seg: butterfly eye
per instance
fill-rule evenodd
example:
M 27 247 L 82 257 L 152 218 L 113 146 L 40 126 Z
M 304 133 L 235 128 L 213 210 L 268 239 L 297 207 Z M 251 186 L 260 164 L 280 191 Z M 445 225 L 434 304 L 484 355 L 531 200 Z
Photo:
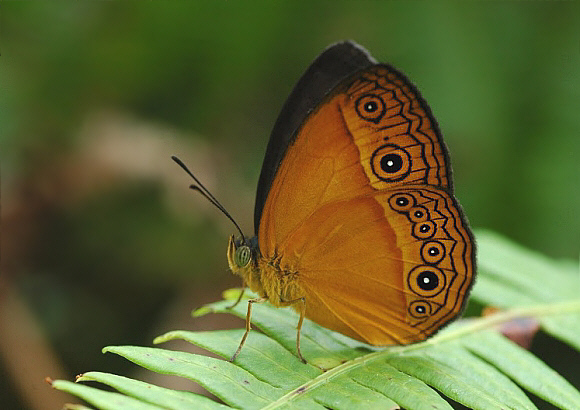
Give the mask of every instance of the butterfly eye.
M 374 174 L 380 179 L 387 182 L 393 182 L 402 180 L 408 175 L 411 169 L 411 157 L 409 153 L 400 147 L 392 144 L 385 144 L 374 151 L 371 158 L 371 167 Z
M 403 160 L 400 155 L 395 153 L 391 154 L 386 154 L 380 159 L 380 163 L 381 169 L 385 172 L 390 174 L 398 172 L 402 168 L 403 164 Z
M 421 300 L 416 300 L 411 303 L 408 308 L 408 311 L 411 316 L 417 319 L 423 319 L 431 315 L 432 310 L 431 306 L 428 302 Z
M 415 204 L 415 200 L 413 196 L 409 194 L 405 193 L 399 193 L 390 197 L 388 201 L 390 206 L 394 211 L 399 212 L 406 212 L 410 210 Z
M 424 244 L 421 249 L 421 256 L 424 261 L 429 264 L 436 264 L 440 262 L 445 256 L 445 249 L 443 245 L 439 242 L 435 241 L 429 241 Z
M 431 221 L 425 221 L 423 222 L 414 224 L 412 230 L 413 236 L 419 239 L 426 239 L 430 238 L 434 235 L 435 231 L 435 224 Z
M 410 202 L 409 201 L 406 197 L 401 197 L 396 199 L 396 205 L 399 207 L 404 207 L 408 206 Z
M 411 221 L 416 223 L 421 222 L 427 221 L 429 219 L 429 215 L 428 211 L 424 207 L 418 206 L 409 210 L 409 218 Z
M 377 110 L 378 108 L 378 103 L 377 105 L 376 101 L 370 101 L 365 104 L 364 109 L 366 112 L 371 113 Z
M 247 266 L 250 262 L 251 258 L 251 251 L 249 247 L 244 245 L 239 247 L 238 247 L 235 252 L 234 259 L 235 262 L 238 267 L 243 268 Z
M 385 104 L 382 99 L 378 96 L 373 94 L 365 94 L 357 99 L 356 104 L 356 110 L 359 116 L 364 119 L 370 121 L 374 123 L 378 123 L 384 115 L 385 111 Z
M 432 266 L 421 265 L 414 268 L 408 275 L 408 284 L 410 289 L 419 296 L 429 298 L 437 295 L 445 288 L 446 282 L 445 276 L 440 269 Z

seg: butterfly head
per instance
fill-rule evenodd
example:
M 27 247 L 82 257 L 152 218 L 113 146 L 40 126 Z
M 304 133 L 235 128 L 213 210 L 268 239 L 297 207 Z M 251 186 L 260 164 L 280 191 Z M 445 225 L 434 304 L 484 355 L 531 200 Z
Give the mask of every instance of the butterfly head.
M 248 245 L 242 245 L 238 247 L 237 247 L 234 254 L 234 263 L 240 268 L 244 268 L 248 266 L 251 261 L 251 251 Z
M 255 238 L 248 240 L 243 239 L 235 240 L 234 236 L 232 235 L 229 240 L 227 255 L 229 267 L 234 274 L 246 277 L 250 272 L 254 270 L 255 264 L 256 245 L 254 240 Z

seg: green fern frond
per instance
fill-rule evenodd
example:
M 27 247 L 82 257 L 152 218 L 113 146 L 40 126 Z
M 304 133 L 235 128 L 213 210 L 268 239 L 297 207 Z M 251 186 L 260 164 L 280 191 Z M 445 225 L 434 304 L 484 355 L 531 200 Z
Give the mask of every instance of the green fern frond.
M 423 343 L 378 349 L 353 340 L 305 320 L 302 330 L 301 351 L 310 363 L 304 364 L 296 357 L 295 330 L 298 317 L 293 311 L 262 304 L 253 306 L 253 324 L 263 332 L 252 331 L 235 363 L 202 355 L 149 347 L 125 346 L 106 347 L 103 352 L 114 353 L 154 372 L 179 376 L 196 382 L 221 399 L 223 404 L 193 393 L 167 389 L 112 374 L 93 372 L 83 374 L 76 382 L 95 381 L 114 388 L 118 394 L 67 381 L 53 381 L 53 387 L 70 393 L 101 409 L 131 408 L 216 409 L 232 407 L 254 409 L 294 408 L 307 409 L 397 408 L 418 409 L 451 409 L 448 398 L 475 409 L 511 408 L 518 409 L 536 409 L 525 390 L 558 407 L 568 409 L 580 408 L 580 392 L 560 375 L 531 353 L 502 336 L 493 326 L 516 318 L 535 317 L 545 332 L 580 351 L 580 278 L 577 264 L 557 262 L 525 249 L 491 232 L 480 231 L 477 235 L 479 251 L 479 276 L 472 294 L 473 299 L 485 305 L 492 305 L 506 310 L 490 316 L 465 319 L 454 323 Z M 243 329 L 204 332 L 173 331 L 154 339 L 156 344 L 175 339 L 182 339 L 229 359 L 235 351 L 243 334 Z M 235 295 L 229 294 L 227 300 L 208 305 L 197 313 L 220 312 L 245 317 L 246 309 L 243 302 L 233 309 L 227 309 Z

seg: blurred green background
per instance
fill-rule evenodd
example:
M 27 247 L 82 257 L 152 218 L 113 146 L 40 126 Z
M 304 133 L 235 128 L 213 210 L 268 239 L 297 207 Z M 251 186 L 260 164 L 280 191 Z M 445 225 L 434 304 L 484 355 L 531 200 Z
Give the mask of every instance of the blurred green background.
M 452 155 L 456 192 L 473 226 L 492 228 L 525 245 L 555 258 L 577 258 L 580 247 L 579 180 L 580 6 L 573 2 L 502 2 L 460 3 L 350 1 L 208 2 L 44 2 L 3 2 L 0 6 L 0 126 L 2 193 L 2 273 L 0 277 L 0 398 L 4 408 L 58 408 L 66 399 L 43 383 L 44 376 L 69 378 L 92 369 L 129 374 L 134 367 L 120 359 L 99 353 L 108 344 L 150 344 L 154 336 L 176 328 L 209 329 L 241 324 L 234 319 L 217 315 L 195 320 L 189 317 L 190 309 L 219 298 L 222 290 L 240 284 L 228 271 L 225 256 L 227 236 L 235 231 L 228 221 L 207 203 L 188 190 L 189 179 L 169 158 L 173 153 L 181 157 L 250 234 L 252 227 L 254 193 L 269 132 L 285 99 L 306 67 L 329 43 L 351 38 L 366 47 L 379 61 L 388 62 L 405 72 L 419 87 L 439 121 Z

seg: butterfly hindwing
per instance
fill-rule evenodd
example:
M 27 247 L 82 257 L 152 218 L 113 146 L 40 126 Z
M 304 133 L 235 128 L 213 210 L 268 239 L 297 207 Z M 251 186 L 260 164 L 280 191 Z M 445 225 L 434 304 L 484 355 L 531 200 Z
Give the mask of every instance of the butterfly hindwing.
M 461 312 L 474 279 L 475 253 L 471 231 L 459 205 L 453 196 L 438 188 L 427 186 L 406 186 L 382 193 L 376 197 L 385 208 L 385 217 L 389 220 L 389 224 L 397 233 L 397 247 L 402 251 L 404 284 L 407 309 L 407 322 L 428 334 L 432 333 Z
M 473 277 L 473 251 L 467 226 L 454 199 L 441 189 L 417 185 L 331 203 L 317 209 L 284 243 L 280 262 L 289 272 L 296 272 L 297 282 L 304 290 L 307 302 L 307 316 L 320 324 L 368 343 L 380 345 L 412 343 L 424 339 L 457 315 L 461 309 Z

